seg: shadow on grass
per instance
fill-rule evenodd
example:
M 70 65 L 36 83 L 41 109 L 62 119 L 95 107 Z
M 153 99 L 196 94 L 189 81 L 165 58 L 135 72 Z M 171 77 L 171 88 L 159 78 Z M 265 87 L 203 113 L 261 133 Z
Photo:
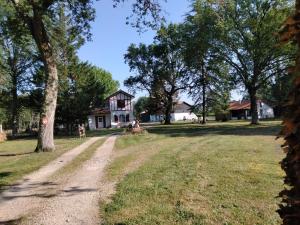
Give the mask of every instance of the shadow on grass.
M 8 171 L 6 172 L 0 172 L 0 180 L 5 177 L 9 176 L 13 173 Z
M 218 124 L 214 123 L 214 124 L 203 125 L 197 124 L 182 124 L 162 125 L 154 126 L 146 128 L 149 133 L 164 135 L 172 137 L 187 137 L 209 135 L 227 135 L 248 136 L 253 136 L 257 135 L 268 136 L 276 136 L 279 132 L 281 127 L 279 123 L 265 124 L 256 125 L 238 124 L 231 123 L 223 124 L 222 123 Z
M 0 221 L 0 225 L 15 225 L 19 224 L 22 220 L 22 218 L 20 218 L 12 220 Z
M 14 153 L 0 154 L 0 157 L 7 157 L 14 156 L 27 155 L 35 153 L 34 150 L 33 152 L 29 152 L 19 153 Z M 1 175 L 0 177 L 1 179 Z

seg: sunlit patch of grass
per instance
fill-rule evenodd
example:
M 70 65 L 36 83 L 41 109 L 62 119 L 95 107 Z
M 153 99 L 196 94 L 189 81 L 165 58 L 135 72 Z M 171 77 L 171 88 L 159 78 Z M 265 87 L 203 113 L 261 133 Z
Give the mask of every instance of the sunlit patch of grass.
M 53 160 L 65 152 L 73 148 L 89 139 L 69 138 L 60 138 L 55 140 L 56 150 L 52 152 L 34 153 L 34 149 L 36 145 L 36 140 L 14 140 L 5 142 L 0 144 L 0 189 L 3 189 L 4 186 L 11 185 L 26 174 L 36 170 L 42 166 Z M 11 154 L 17 154 L 14 156 L 8 156 Z M 23 154 L 27 152 L 29 154 Z
M 139 160 L 140 156 L 134 157 L 129 155 L 142 155 L 157 148 L 156 153 L 151 155 L 144 163 L 121 179 L 112 198 L 111 202 L 102 207 L 101 212 L 105 225 L 112 224 L 181 224 L 279 224 L 279 217 L 276 212 L 278 200 L 276 197 L 283 186 L 282 178 L 283 174 L 278 163 L 283 155 L 278 149 L 280 143 L 275 141 L 275 136 L 279 129 L 279 122 L 265 122 L 260 126 L 249 126 L 247 122 L 229 123 L 215 123 L 204 126 L 191 124 L 187 125 L 178 124 L 164 128 L 160 126 L 149 129 L 150 137 L 135 136 L 121 137 L 118 141 L 123 151 L 128 154 L 128 161 Z M 111 165 L 115 174 L 121 174 L 130 163 L 125 163 L 127 157 L 125 153 L 121 157 L 117 157 Z M 150 146 L 154 146 L 151 150 Z

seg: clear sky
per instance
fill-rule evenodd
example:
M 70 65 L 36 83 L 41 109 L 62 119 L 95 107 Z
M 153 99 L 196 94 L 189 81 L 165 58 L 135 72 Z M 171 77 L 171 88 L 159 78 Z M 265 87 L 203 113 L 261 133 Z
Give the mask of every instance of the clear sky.
M 124 55 L 129 45 L 132 43 L 136 44 L 141 43 L 150 44 L 153 40 L 155 32 L 151 30 L 141 34 L 138 33 L 137 30 L 126 24 L 126 17 L 130 15 L 131 11 L 131 4 L 133 0 L 126 1 L 117 8 L 113 8 L 112 0 L 101 0 L 95 2 L 96 14 L 96 19 L 94 23 L 92 23 L 92 31 L 93 36 L 91 42 L 87 42 L 79 51 L 80 60 L 87 61 L 112 73 L 114 79 L 120 81 L 120 88 L 126 91 L 126 89 L 123 85 L 123 81 L 130 76 L 129 66 L 124 63 Z M 188 0 L 169 0 L 165 3 L 163 3 L 164 14 L 168 22 L 182 22 L 185 14 L 190 10 L 189 6 L 191 2 Z M 192 99 L 188 99 L 186 95 L 182 95 L 182 99 L 192 103 Z M 147 93 L 137 93 L 137 97 L 145 94 Z

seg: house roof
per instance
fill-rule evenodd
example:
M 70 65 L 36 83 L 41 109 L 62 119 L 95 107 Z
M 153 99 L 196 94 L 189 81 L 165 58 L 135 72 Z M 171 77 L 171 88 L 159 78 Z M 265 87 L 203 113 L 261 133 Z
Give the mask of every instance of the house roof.
M 241 110 L 250 109 L 250 101 L 246 101 L 248 100 L 244 101 L 234 101 L 229 103 L 229 110 Z
M 120 89 L 121 90 L 119 90 L 116 92 L 107 97 L 106 99 L 108 99 L 120 93 L 121 93 L 132 98 L 134 98 L 134 96 Z
M 248 109 L 250 110 L 251 108 L 251 104 L 249 100 L 246 100 L 242 101 L 234 101 L 229 103 L 229 110 L 244 110 L 242 109 L 247 110 L 245 109 L 249 110 Z M 257 103 L 263 102 L 266 103 L 262 100 L 257 100 Z
M 110 110 L 106 108 L 96 108 L 92 110 L 92 114 L 96 115 L 105 114 L 109 114 L 110 112 Z
M 186 102 L 184 101 L 181 101 L 177 102 L 174 106 L 174 111 L 179 110 L 190 110 L 192 106 Z

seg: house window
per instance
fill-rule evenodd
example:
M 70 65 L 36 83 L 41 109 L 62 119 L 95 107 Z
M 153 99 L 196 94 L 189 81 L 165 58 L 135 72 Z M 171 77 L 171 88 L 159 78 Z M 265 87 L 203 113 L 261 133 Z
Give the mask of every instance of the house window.
M 103 117 L 98 117 L 98 122 L 101 123 L 103 122 Z
M 125 100 L 117 100 L 117 106 L 118 110 L 120 107 L 121 109 L 125 108 Z
M 116 115 L 114 115 L 114 120 L 117 124 L 118 122 L 118 116 Z
M 125 122 L 125 115 L 121 114 L 120 117 L 120 122 Z
M 130 117 L 129 114 L 126 114 L 126 122 L 129 122 L 130 121 Z

